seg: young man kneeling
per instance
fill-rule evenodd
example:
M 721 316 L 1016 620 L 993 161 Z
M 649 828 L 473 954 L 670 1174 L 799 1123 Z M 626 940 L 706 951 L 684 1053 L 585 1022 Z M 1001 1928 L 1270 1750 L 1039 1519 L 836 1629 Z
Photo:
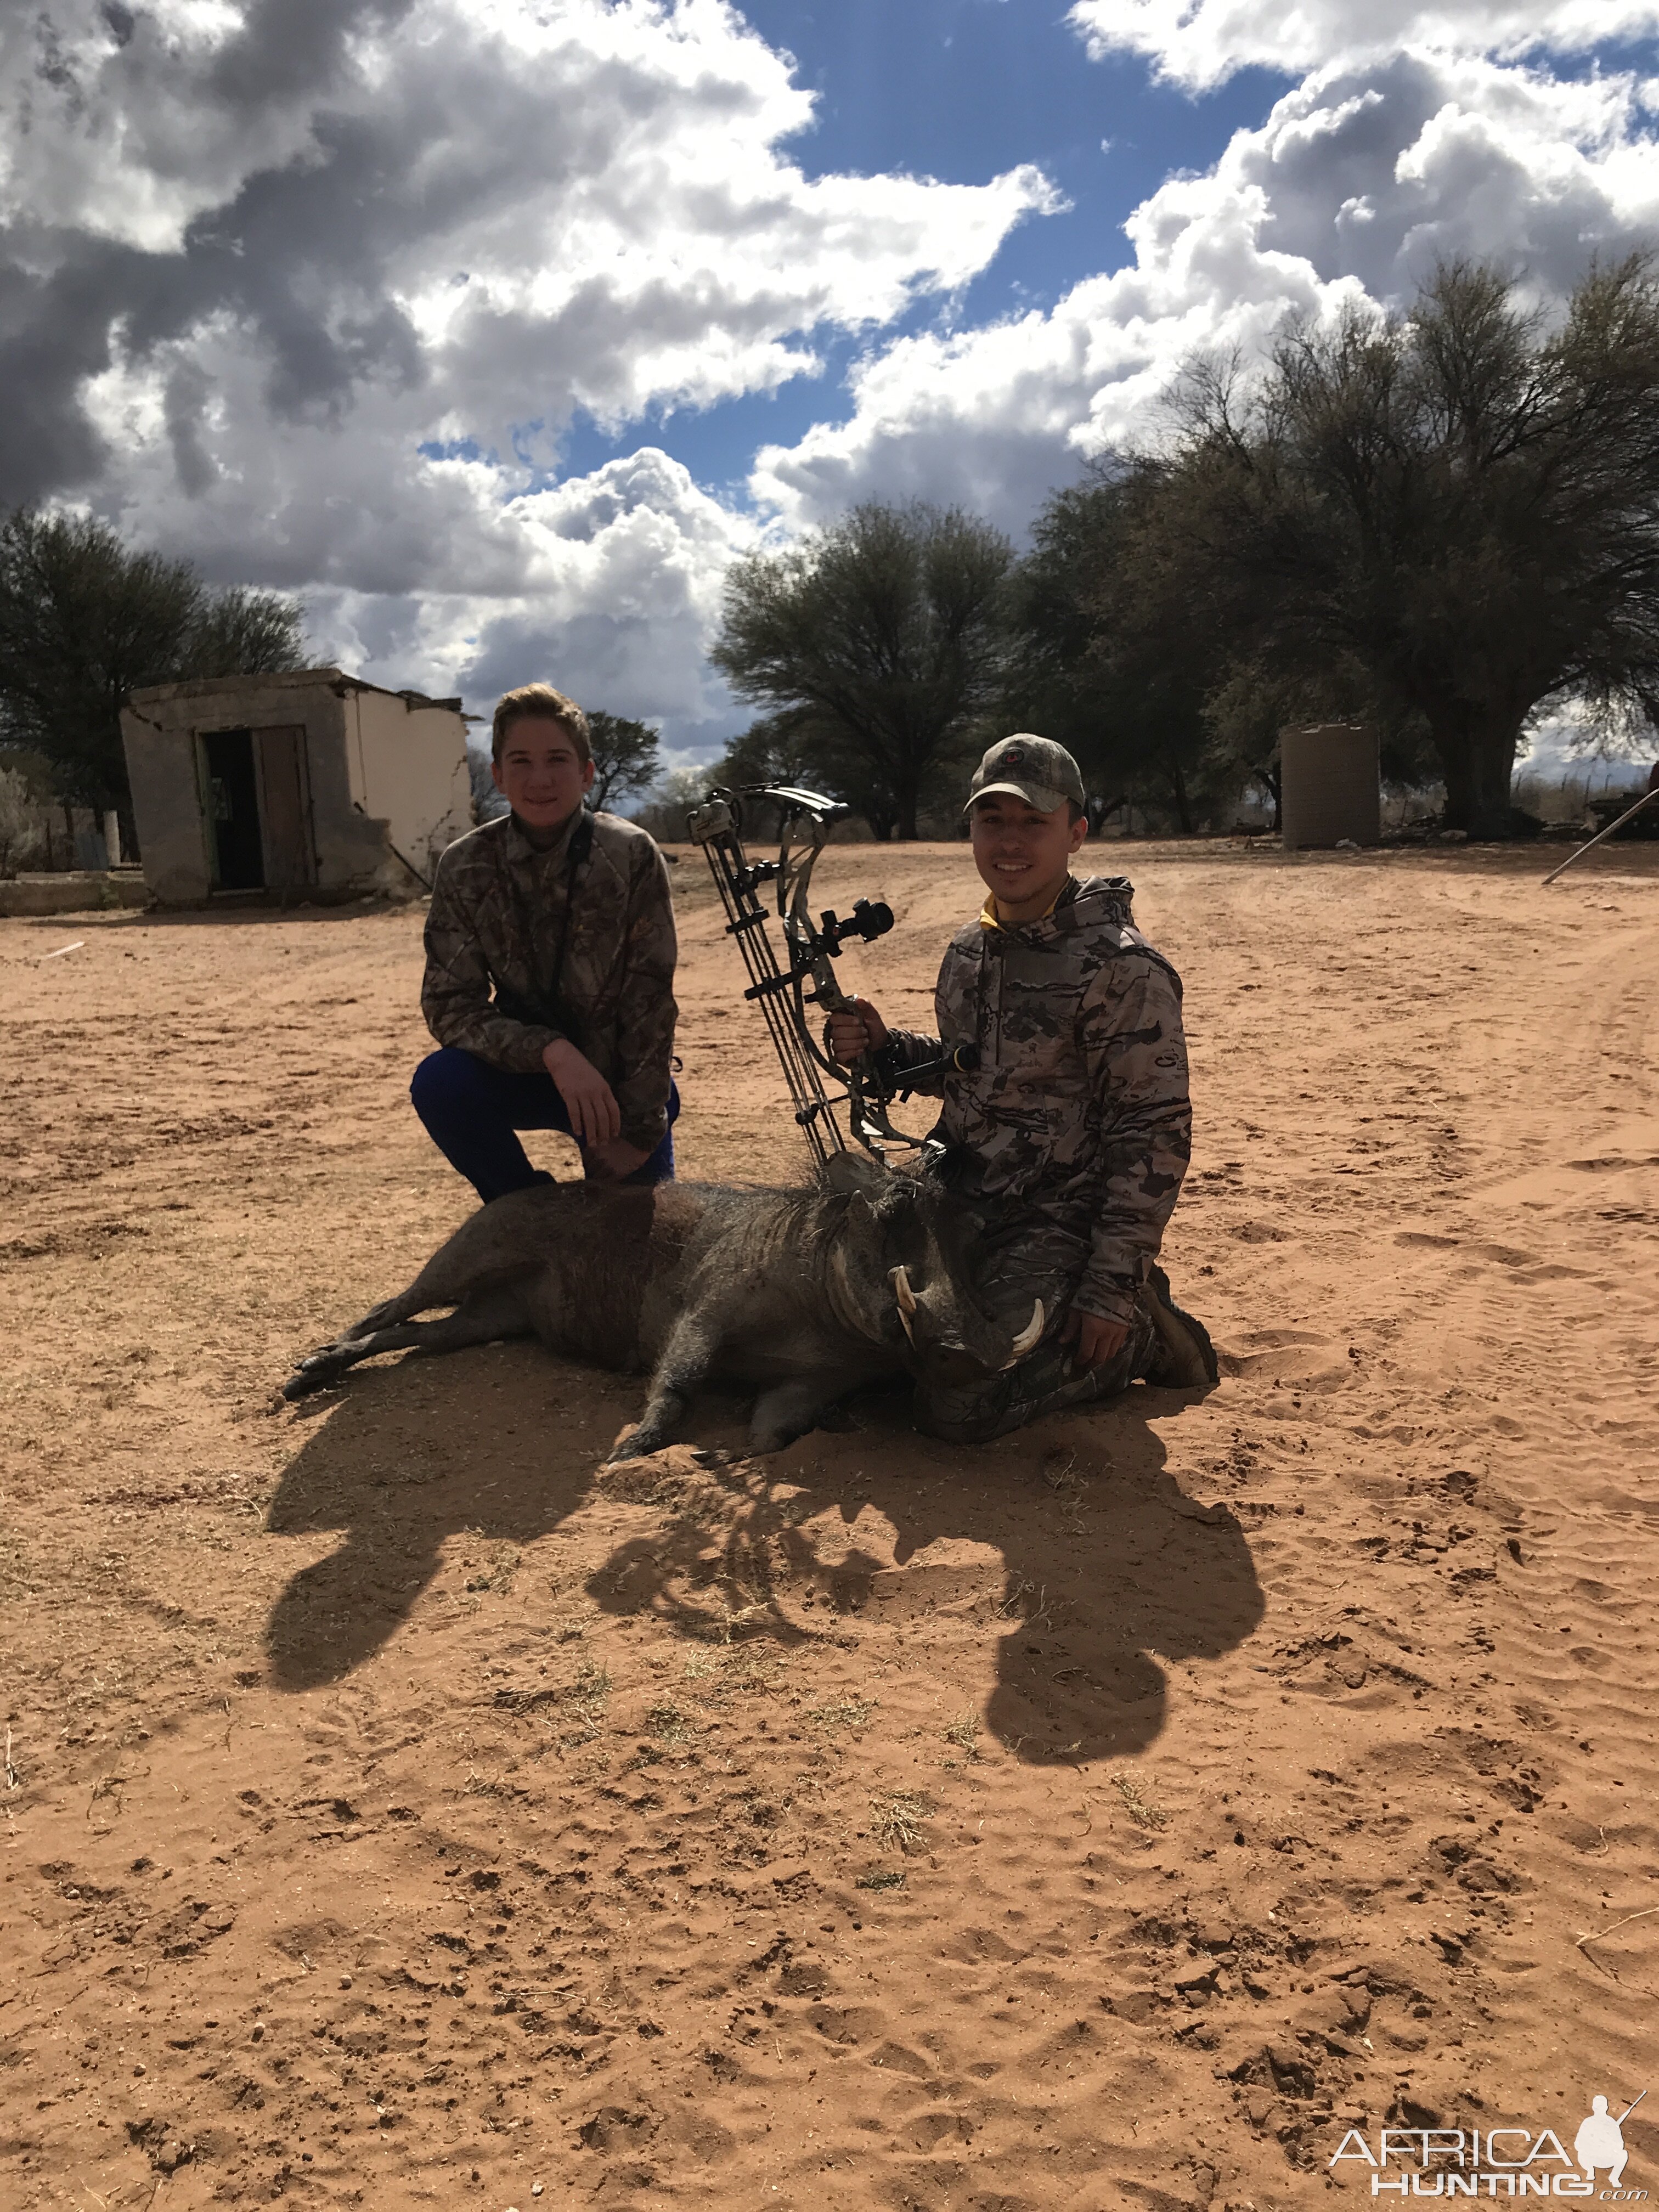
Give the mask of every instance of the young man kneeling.
M 1178 975 L 1131 924 L 1132 886 L 1124 878 L 1073 877 L 1068 864 L 1088 835 L 1081 776 L 1073 756 L 1054 742 L 1021 733 L 991 746 L 972 779 L 969 807 L 974 859 L 988 894 L 982 913 L 946 949 L 935 996 L 941 1038 L 892 1030 L 866 1000 L 830 1020 L 830 1050 L 844 1066 L 867 1053 L 889 1084 L 954 1048 L 975 1048 L 976 1066 L 918 1085 L 944 1101 L 935 1134 L 947 1147 L 945 1175 L 980 1220 L 985 1258 L 977 1287 L 981 1302 L 1018 1332 L 1042 1300 L 1046 1326 L 1036 1350 L 988 1384 L 920 1394 L 918 1425 L 950 1441 L 978 1442 L 1005 1433 L 1042 1413 L 1115 1393 L 1139 1377 L 1176 1387 L 1208 1387 L 1218 1378 L 1214 1355 L 1203 1326 L 1173 1305 L 1157 1255 L 1189 1160 L 1191 1118 Z
M 532 1169 L 516 1132 L 555 1129 L 577 1139 L 587 1177 L 647 1184 L 672 1178 L 678 1094 L 672 1079 L 676 941 L 666 867 L 652 838 L 639 828 L 583 806 L 595 776 L 587 725 L 580 708 L 550 686 L 532 684 L 502 697 L 494 716 L 492 772 L 512 811 L 448 846 L 439 863 L 426 930 L 422 1012 L 441 1048 L 416 1069 L 410 1098 L 433 1139 L 485 1202 L 546 1177 Z

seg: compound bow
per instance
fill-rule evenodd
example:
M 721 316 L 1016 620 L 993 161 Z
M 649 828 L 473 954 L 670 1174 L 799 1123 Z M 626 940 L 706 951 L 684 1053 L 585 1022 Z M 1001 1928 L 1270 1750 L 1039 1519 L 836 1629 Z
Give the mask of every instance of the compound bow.
M 894 1093 L 866 1056 L 850 1069 L 834 1061 L 814 1036 L 806 1010 L 848 1011 L 854 1002 L 842 988 L 832 963 L 849 939 L 872 940 L 893 928 L 893 915 L 885 902 L 859 899 L 845 921 L 828 909 L 814 922 L 807 898 L 812 870 L 833 826 L 851 811 L 846 805 L 805 789 L 757 786 L 734 792 L 717 787 L 688 817 L 689 836 L 703 849 L 727 916 L 726 933 L 736 939 L 751 981 L 744 996 L 760 1006 L 790 1091 L 797 1120 L 820 1165 L 848 1146 L 836 1115 L 843 1108 L 855 1140 L 885 1164 L 890 1152 L 925 1152 L 930 1139 L 911 1136 L 894 1127 L 887 1109 Z M 779 858 L 750 862 L 741 836 L 744 803 L 775 805 L 781 814 Z M 769 914 L 758 894 L 761 884 L 775 883 L 787 962 L 781 966 L 769 933 Z M 904 1094 L 947 1062 L 906 1070 Z M 965 1066 L 967 1054 L 955 1054 L 947 1065 Z

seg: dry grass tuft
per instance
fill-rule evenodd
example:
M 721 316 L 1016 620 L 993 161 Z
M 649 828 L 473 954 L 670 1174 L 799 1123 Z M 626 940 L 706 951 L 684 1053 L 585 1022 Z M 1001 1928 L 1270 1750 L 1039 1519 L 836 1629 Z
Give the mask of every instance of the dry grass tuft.
M 876 1708 L 877 1700 L 856 1698 L 849 1698 L 832 1703 L 807 1707 L 805 1717 L 825 1729 L 862 1727 Z
M 1042 1476 L 1045 1484 L 1057 1494 L 1066 1524 L 1073 1532 L 1080 1531 L 1085 1525 L 1080 1510 L 1086 1479 L 1077 1471 L 1075 1453 L 1067 1453 L 1063 1456 L 1053 1452 L 1044 1464 Z
M 872 1834 L 878 1844 L 908 1855 L 920 1848 L 923 1839 L 922 1823 L 933 1808 L 929 1800 L 916 1792 L 892 1792 L 872 1797 Z
M 1167 1810 L 1147 1802 L 1141 1796 L 1133 1780 L 1128 1776 L 1121 1774 L 1113 1778 L 1115 1786 L 1130 1818 L 1135 1825 L 1148 1832 L 1161 1831 L 1167 1824 L 1170 1816 Z
M 740 1644 L 725 1645 L 689 1656 L 684 1665 L 684 1680 L 697 1686 L 693 1694 L 702 1706 L 719 1707 L 735 1697 L 776 1698 L 784 1689 L 787 1664 L 764 1645 L 750 1647 Z
M 520 1547 L 504 1540 L 489 1547 L 487 1560 L 474 1568 L 464 1584 L 465 1592 L 472 1595 L 489 1592 L 503 1595 L 511 1589 L 520 1559 Z M 466 1534 L 482 1537 L 483 1531 L 467 1530 Z
M 944 1740 L 959 1749 L 969 1761 L 975 1760 L 979 1758 L 978 1741 L 981 1724 L 977 1710 L 969 1708 L 943 1730 Z
M 605 1716 L 612 1686 L 611 1678 L 607 1669 L 591 1662 L 585 1662 L 573 1681 L 548 1701 L 560 1705 L 572 1716 L 576 1726 L 562 1733 L 560 1741 L 568 1747 L 592 1741 L 599 1734 Z
M 1027 1629 L 1034 1629 L 1046 1623 L 1052 1626 L 1052 1618 L 1045 1585 L 1040 1587 L 1023 1578 L 1015 1583 L 996 1610 L 1000 1618 L 1021 1622 Z
M 524 1800 L 527 1794 L 523 1789 L 506 1779 L 504 1776 L 481 1772 L 475 1767 L 470 1767 L 462 1787 L 464 1795 L 488 1797 L 504 1803 Z

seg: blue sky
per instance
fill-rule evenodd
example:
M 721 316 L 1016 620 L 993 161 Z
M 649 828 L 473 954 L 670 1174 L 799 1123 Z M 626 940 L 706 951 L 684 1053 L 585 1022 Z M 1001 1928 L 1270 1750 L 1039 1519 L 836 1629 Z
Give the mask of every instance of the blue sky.
M 1068 211 L 1030 218 L 1014 229 L 985 270 L 950 301 L 923 301 L 882 332 L 883 340 L 919 327 L 982 323 L 1033 306 L 1049 307 L 1080 278 L 1119 267 L 1131 256 L 1122 224 L 1173 173 L 1208 169 L 1238 130 L 1259 125 L 1291 79 L 1279 72 L 1247 67 L 1215 91 L 1196 94 L 1157 81 L 1149 62 L 1132 55 L 1086 63 L 1062 10 L 1044 0 L 835 0 L 835 4 L 800 4 L 800 0 L 750 0 L 741 14 L 773 46 L 794 57 L 797 82 L 817 95 L 815 123 L 787 142 L 787 153 L 809 175 L 906 173 L 974 185 L 1025 162 L 1041 166 L 1070 204 Z M 579 475 L 647 444 L 664 447 L 701 479 L 739 499 L 754 452 L 763 442 L 792 442 L 814 422 L 844 419 L 851 405 L 843 372 L 868 341 L 848 335 L 822 345 L 823 372 L 794 379 L 775 394 L 744 398 L 702 411 L 666 410 L 611 434 L 582 413 L 562 441 L 560 476 Z

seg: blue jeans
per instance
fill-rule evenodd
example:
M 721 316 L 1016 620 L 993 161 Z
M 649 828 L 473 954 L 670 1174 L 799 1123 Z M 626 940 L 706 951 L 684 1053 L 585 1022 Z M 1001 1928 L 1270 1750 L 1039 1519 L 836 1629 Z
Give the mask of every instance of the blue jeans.
M 444 1048 L 430 1054 L 416 1068 L 410 1085 L 411 1103 L 428 1133 L 452 1164 L 473 1184 L 483 1203 L 550 1177 L 533 1169 L 515 1132 L 533 1129 L 573 1133 L 568 1110 L 550 1075 L 501 1071 L 463 1048 Z M 630 1185 L 654 1184 L 674 1177 L 672 1124 L 679 1111 L 678 1092 L 672 1082 L 667 1109 L 670 1127 L 649 1158 L 624 1181 Z

